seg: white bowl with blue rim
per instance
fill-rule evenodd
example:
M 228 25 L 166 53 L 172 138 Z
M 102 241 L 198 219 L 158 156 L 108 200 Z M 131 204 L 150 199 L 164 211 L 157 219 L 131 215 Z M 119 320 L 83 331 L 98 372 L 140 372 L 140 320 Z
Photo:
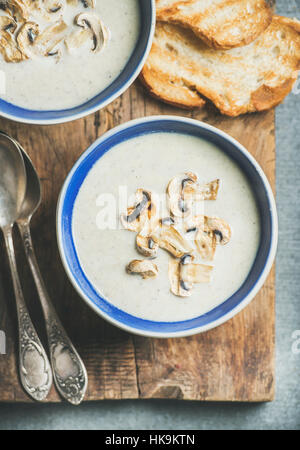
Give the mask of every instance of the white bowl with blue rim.
M 77 106 L 69 109 L 60 110 L 42 111 L 32 110 L 19 107 L 0 98 L 0 116 L 19 122 L 24 123 L 44 125 L 48 125 L 69 122 L 84 117 L 97 111 L 105 107 L 117 98 L 129 88 L 141 72 L 150 51 L 155 30 L 156 16 L 155 0 L 139 0 L 140 12 L 140 34 L 135 49 L 126 65 L 121 73 L 108 87 L 93 98 L 83 104 Z
M 262 287 L 272 267 L 276 255 L 278 236 L 278 220 L 275 200 L 269 183 L 263 171 L 257 162 L 243 146 L 227 134 L 205 123 L 190 119 L 172 116 L 156 116 L 132 121 L 118 127 L 106 133 L 84 152 L 69 174 L 62 189 L 58 203 L 57 214 L 57 229 L 58 243 L 62 261 L 67 274 L 76 290 L 89 306 L 98 314 L 111 323 L 129 332 L 140 335 L 159 338 L 182 337 L 191 335 L 206 331 L 222 324 L 230 319 L 248 305 Z M 205 314 L 190 320 L 178 322 L 158 322 L 146 320 L 131 315 L 117 308 L 106 299 L 101 297 L 95 288 L 86 276 L 80 264 L 74 243 L 72 224 L 73 209 L 79 191 L 89 172 L 96 162 L 100 160 L 104 154 L 120 143 L 138 136 L 155 132 L 172 132 L 188 134 L 210 141 L 217 146 L 236 162 L 248 179 L 256 199 L 261 221 L 261 239 L 256 259 L 246 280 L 237 292 L 217 307 Z

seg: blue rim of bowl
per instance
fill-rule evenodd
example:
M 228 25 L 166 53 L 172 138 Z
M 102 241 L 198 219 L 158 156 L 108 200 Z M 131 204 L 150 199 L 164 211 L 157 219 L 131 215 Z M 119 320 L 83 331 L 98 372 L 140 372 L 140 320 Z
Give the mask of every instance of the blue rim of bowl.
M 84 152 L 69 174 L 60 193 L 57 210 L 57 233 L 59 250 L 64 267 L 73 285 L 79 294 L 96 313 L 114 325 L 127 331 L 143 336 L 163 338 L 188 336 L 209 330 L 226 322 L 248 305 L 262 287 L 272 267 L 276 254 L 278 238 L 278 220 L 275 200 L 269 183 L 261 167 L 245 148 L 234 139 L 220 130 L 202 122 L 191 119 L 172 116 L 154 116 L 129 122 L 110 131 L 97 140 L 91 147 Z M 72 234 L 72 216 L 74 203 L 80 188 L 86 176 L 95 163 L 108 151 L 119 143 L 135 137 L 154 132 L 172 132 L 192 135 L 204 138 L 213 142 L 237 162 L 248 178 L 256 181 L 251 185 L 257 199 L 261 217 L 262 231 L 260 247 L 254 264 L 246 281 L 236 293 L 220 305 L 202 316 L 189 320 L 178 322 L 156 322 L 142 319 L 131 315 L 117 308 L 100 296 L 89 281 L 80 265 L 76 251 Z
M 25 109 L 8 102 L 0 98 L 0 116 L 18 122 L 30 124 L 45 125 L 49 125 L 69 122 L 86 116 L 104 108 L 125 92 L 133 83 L 139 75 L 151 49 L 155 30 L 156 16 L 156 11 L 155 0 L 139 0 L 140 8 L 141 25 L 139 38 L 135 49 L 121 74 L 108 87 L 93 98 L 83 104 L 73 108 L 62 110 L 42 111 Z

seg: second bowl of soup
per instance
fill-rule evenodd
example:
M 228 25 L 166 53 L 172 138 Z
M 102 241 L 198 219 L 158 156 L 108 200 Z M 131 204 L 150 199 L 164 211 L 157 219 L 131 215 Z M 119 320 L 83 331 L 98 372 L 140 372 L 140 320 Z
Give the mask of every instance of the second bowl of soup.
M 13 0 L 3 6 L 0 17 L 2 38 L 0 53 L 0 115 L 22 122 L 48 124 L 70 121 L 84 116 L 102 108 L 124 92 L 137 77 L 150 50 L 155 26 L 155 0 L 71 0 L 48 0 L 44 2 L 34 1 L 25 2 L 21 9 Z

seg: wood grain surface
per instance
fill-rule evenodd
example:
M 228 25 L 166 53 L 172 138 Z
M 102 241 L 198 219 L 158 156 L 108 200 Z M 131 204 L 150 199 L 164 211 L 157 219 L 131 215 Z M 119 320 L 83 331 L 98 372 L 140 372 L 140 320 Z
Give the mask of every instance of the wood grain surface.
M 131 119 L 156 114 L 173 114 L 197 118 L 224 130 L 244 144 L 262 166 L 271 183 L 275 187 L 275 131 L 273 111 L 234 119 L 222 117 L 212 106 L 201 111 L 190 113 L 164 105 L 148 97 L 138 82 L 130 90 L 104 110 L 88 117 L 71 123 L 54 126 L 33 126 L 19 124 L 0 118 L 0 128 L 16 138 L 28 152 L 37 169 L 43 185 L 43 203 L 33 220 L 33 236 L 38 258 L 47 287 L 59 314 L 70 336 L 76 345 L 86 364 L 89 376 L 89 384 L 86 400 L 155 398 L 209 401 L 230 401 L 253 402 L 271 401 L 274 397 L 274 333 L 275 273 L 274 268 L 266 283 L 254 301 L 236 317 L 220 327 L 200 335 L 183 339 L 161 340 L 137 337 L 118 330 L 102 320 L 88 308 L 71 287 L 60 261 L 56 240 L 55 221 L 56 205 L 60 189 L 67 174 L 82 152 L 98 137 L 111 128 Z M 0 402 L 31 402 L 19 385 L 16 365 L 17 345 L 15 304 L 2 238 L 0 243 L 0 327 L 7 335 L 7 355 L 0 355 Z M 43 322 L 37 296 L 23 252 L 19 237 L 16 232 L 16 244 L 19 269 L 26 299 L 35 324 L 44 338 Z M 60 398 L 53 387 L 47 402 L 59 402 Z

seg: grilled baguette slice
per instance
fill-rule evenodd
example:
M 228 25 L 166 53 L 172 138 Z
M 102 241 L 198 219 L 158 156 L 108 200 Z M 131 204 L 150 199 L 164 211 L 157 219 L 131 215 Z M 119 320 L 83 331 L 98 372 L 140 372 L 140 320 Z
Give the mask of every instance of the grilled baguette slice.
M 221 49 L 228 49 L 249 44 L 257 38 L 268 27 L 271 22 L 273 12 L 272 8 L 273 0 L 161 0 L 156 0 L 157 10 L 157 19 L 160 21 L 177 24 L 190 29 L 208 45 L 214 48 Z
M 169 103 L 192 109 L 196 107 L 203 106 L 205 98 L 211 100 L 222 113 L 231 116 L 237 116 L 245 113 L 266 110 L 271 108 L 282 102 L 285 97 L 291 90 L 297 78 L 300 67 L 300 22 L 295 19 L 290 19 L 279 16 L 274 16 L 272 23 L 264 33 L 250 45 L 225 51 L 215 50 L 207 46 L 190 31 L 179 26 L 163 23 L 158 23 L 152 49 L 141 75 L 141 80 L 153 95 Z

